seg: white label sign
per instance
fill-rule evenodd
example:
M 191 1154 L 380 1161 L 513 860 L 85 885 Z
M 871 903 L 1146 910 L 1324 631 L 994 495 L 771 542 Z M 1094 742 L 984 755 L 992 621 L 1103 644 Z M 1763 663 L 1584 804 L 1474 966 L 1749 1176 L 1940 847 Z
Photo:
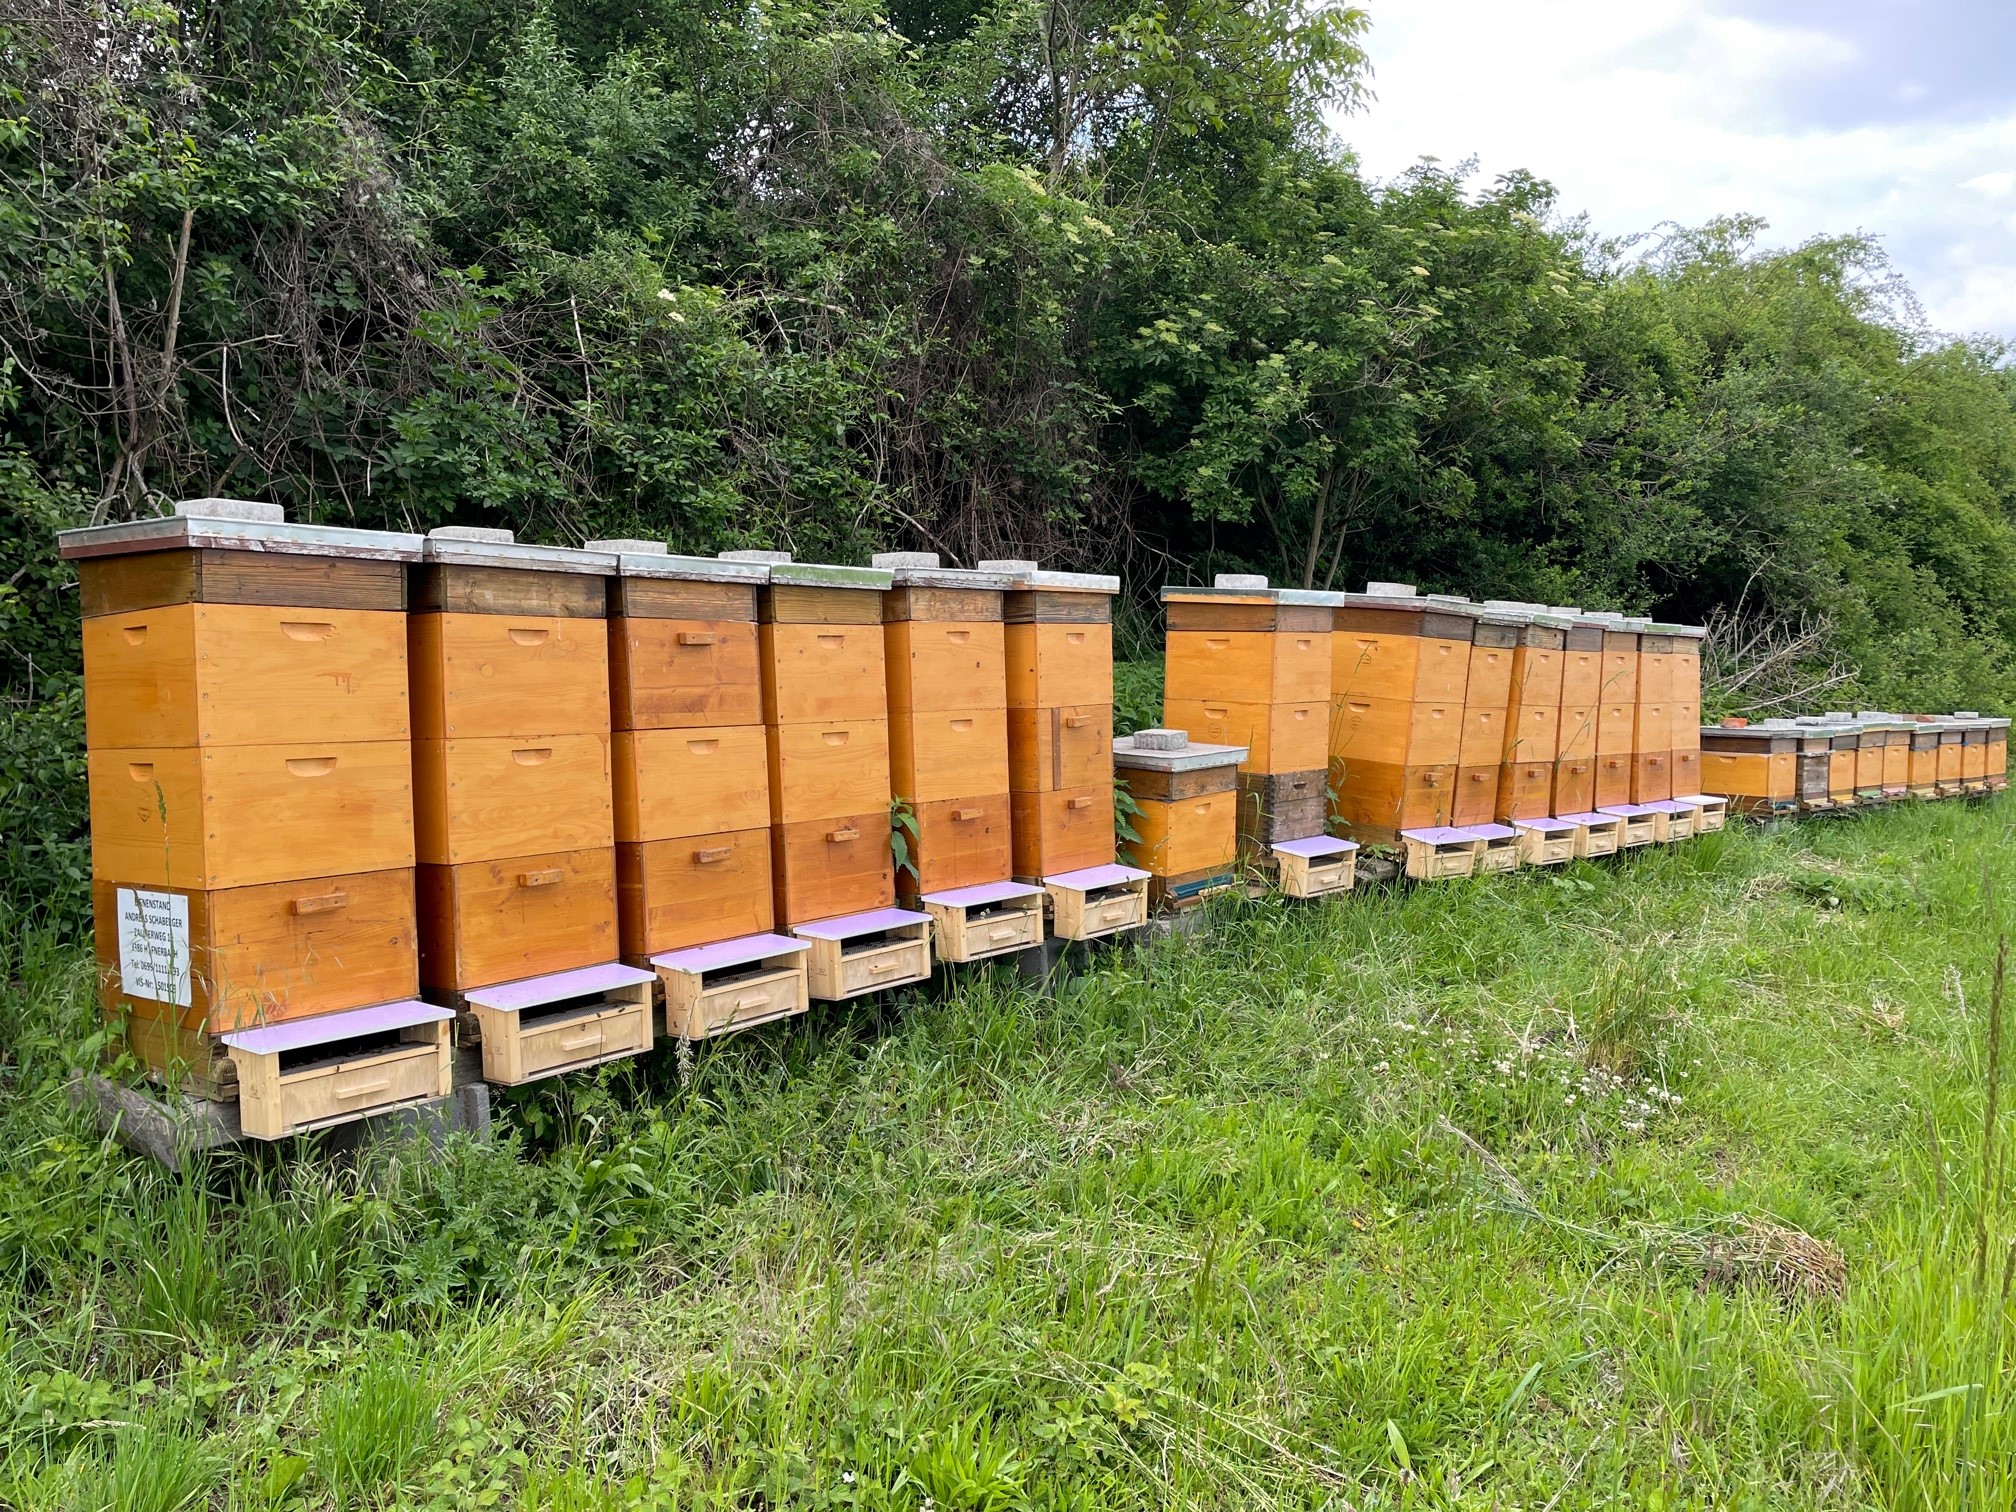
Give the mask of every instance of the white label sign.
M 117 892 L 119 966 L 125 992 L 132 996 L 184 1007 L 191 1006 L 190 929 L 188 899 L 185 895 L 121 888 Z

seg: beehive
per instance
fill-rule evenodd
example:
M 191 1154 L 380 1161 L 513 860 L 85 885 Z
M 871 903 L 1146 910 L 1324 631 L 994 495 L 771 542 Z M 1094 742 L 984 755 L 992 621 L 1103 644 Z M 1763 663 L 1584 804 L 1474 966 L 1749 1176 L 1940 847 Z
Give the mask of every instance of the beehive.
M 1988 738 L 1985 765 L 1988 786 L 1991 791 L 2002 791 L 2008 787 L 2007 754 L 2009 718 L 1991 715 L 1986 721 Z
M 1672 626 L 1671 696 L 1668 703 L 1671 744 L 1670 779 L 1674 798 L 1699 792 L 1701 705 L 1701 652 L 1707 631 L 1701 626 Z
M 1328 822 L 1327 782 L 1332 612 L 1343 595 L 1307 590 L 1272 588 L 1263 576 L 1221 573 L 1210 588 L 1169 585 L 1161 592 L 1168 624 L 1165 655 L 1165 717 L 1172 725 L 1196 716 L 1231 744 L 1245 744 L 1251 753 L 1239 770 L 1238 821 L 1243 852 L 1257 861 L 1270 865 L 1275 844 L 1323 835 Z
M 1602 623 L 1576 608 L 1550 609 L 1549 617 L 1563 624 L 1557 754 L 1553 779 L 1551 811 L 1556 817 L 1591 812 L 1596 800 L 1597 735 L 1604 680 L 1604 629 Z
M 1371 583 L 1363 594 L 1347 594 L 1334 610 L 1329 755 L 1333 813 L 1339 825 L 1360 841 L 1392 842 L 1403 830 L 1447 828 L 1453 816 L 1462 739 L 1462 714 L 1478 610 L 1422 598 L 1410 585 Z
M 1989 735 L 1988 721 L 1977 713 L 1970 711 L 1954 716 L 1965 723 L 1966 731 L 1963 749 L 1963 775 L 1967 792 L 1979 794 L 1988 791 L 1987 770 Z
M 1115 852 L 1112 747 L 1113 658 L 1112 601 L 1120 586 L 1117 577 L 1046 571 L 1026 560 L 981 561 L 979 571 L 1006 574 L 1012 585 L 1004 601 L 1013 871 L 1016 879 L 1030 884 L 1111 862 Z
M 1900 715 L 1878 711 L 1859 711 L 1856 717 L 1859 723 L 1882 737 L 1879 777 L 1882 798 L 1886 801 L 1900 801 L 1909 795 L 1912 722 Z
M 893 586 L 882 594 L 883 635 L 888 695 L 893 794 L 903 808 L 906 861 L 896 874 L 897 890 L 906 900 L 1005 882 L 1013 875 L 1003 598 L 1011 579 L 1005 574 L 943 568 L 933 553 L 893 553 L 873 557 L 874 566 L 893 572 Z
M 1835 807 L 1831 791 L 1833 732 L 1830 727 L 1795 722 L 1797 726 L 1796 775 L 1797 804 L 1800 812 L 1821 812 Z
M 1114 742 L 1114 762 L 1138 809 L 1131 819 L 1136 838 L 1123 841 L 1123 848 L 1134 864 L 1150 874 L 1150 900 L 1163 907 L 1182 908 L 1233 885 L 1238 852 L 1238 767 L 1249 753 L 1246 747 L 1191 742 L 1181 730 L 1146 730 Z
M 1939 796 L 1938 770 L 1941 739 L 1939 728 L 1930 716 L 1919 715 L 1912 718 L 1910 733 L 1910 761 L 1908 783 L 1909 795 L 1915 798 L 1930 799 Z
M 1879 719 L 1864 717 L 1845 711 L 1830 711 L 1825 717 L 1839 721 L 1853 736 L 1855 754 L 1855 800 L 1858 805 L 1880 804 L 1884 801 L 1883 778 L 1887 733 Z
M 1631 785 L 1632 803 L 1643 806 L 1670 800 L 1672 792 L 1671 749 L 1676 626 L 1648 623 L 1640 633 L 1632 751 Z
M 1466 676 L 1453 815 L 1457 826 L 1488 826 L 1504 807 L 1517 807 L 1543 814 L 1551 781 L 1558 703 L 1544 704 L 1536 680 L 1520 690 L 1522 701 L 1514 707 L 1514 685 L 1531 650 L 1532 619 L 1523 606 L 1483 605 L 1474 622 Z M 1521 790 L 1520 773 L 1537 773 L 1522 789 L 1531 795 L 1522 803 L 1511 794 Z M 1431 596 L 1431 602 L 1447 602 L 1461 609 L 1464 601 Z M 1546 754 L 1537 753 L 1544 736 Z M 1535 695 L 1531 704 L 1522 700 L 1528 693 Z
M 778 923 L 787 927 L 893 906 L 895 895 L 891 851 L 888 704 L 880 595 L 892 582 L 890 573 L 873 569 L 793 563 L 785 553 L 724 552 L 723 560 L 763 562 L 770 573 L 759 599 L 759 660 L 763 689 L 774 904 Z
M 1790 721 L 1770 721 L 1738 728 L 1719 726 L 1701 729 L 1703 792 L 1728 798 L 1739 811 L 1759 815 L 1777 815 L 1796 811 L 1798 800 L 1797 756 L 1799 740 L 1797 729 Z
M 414 712 L 414 772 L 422 983 L 442 997 L 616 962 L 619 954 L 610 762 L 610 668 L 606 587 L 617 566 L 614 553 L 518 543 L 508 530 L 447 526 L 428 535 L 424 563 L 414 570 L 408 641 Z
M 1856 806 L 1860 763 L 1861 736 L 1851 716 L 1837 712 L 1821 716 L 1799 716 L 1790 722 L 1799 730 L 1818 732 L 1826 737 L 1829 752 L 1827 790 L 1829 803 L 1837 810 Z M 1773 726 L 1782 725 L 1784 721 L 1772 721 Z
M 1955 797 L 1964 794 L 1964 757 L 1965 728 L 1950 715 L 1937 717 L 1939 736 L 1937 791 L 1940 797 Z
M 756 605 L 769 568 L 761 563 L 674 556 L 655 543 L 591 542 L 617 554 L 619 569 L 608 585 L 613 788 L 619 935 L 622 956 L 636 966 L 657 955 L 768 933 L 774 926 L 769 769 Z
M 1503 823 L 1551 815 L 1557 781 L 1564 762 L 1573 761 L 1579 786 L 1569 793 L 1585 808 L 1593 784 L 1594 704 L 1572 710 L 1564 706 L 1564 681 L 1567 662 L 1566 642 L 1572 621 L 1542 605 L 1488 601 L 1486 610 L 1503 611 L 1513 618 L 1511 661 L 1503 742 L 1496 774 L 1494 814 Z M 1591 657 L 1589 682 L 1594 683 L 1595 659 Z M 1577 721 L 1572 727 L 1565 722 L 1572 711 Z M 1478 663 L 1473 649 L 1473 672 Z
M 1638 744 L 1640 640 L 1650 621 L 1607 614 L 1591 616 L 1603 622 L 1603 647 L 1597 717 L 1595 804 L 1598 811 L 1631 801 Z
M 406 567 L 422 550 L 419 537 L 286 523 L 277 505 L 208 499 L 179 503 L 170 517 L 62 532 L 58 548 L 80 573 L 96 947 L 105 1013 L 126 1020 L 129 1046 L 159 1074 L 207 1095 L 233 1096 L 236 1073 L 216 1038 L 220 1032 L 411 1000 L 417 990 L 410 708 L 406 684 Z

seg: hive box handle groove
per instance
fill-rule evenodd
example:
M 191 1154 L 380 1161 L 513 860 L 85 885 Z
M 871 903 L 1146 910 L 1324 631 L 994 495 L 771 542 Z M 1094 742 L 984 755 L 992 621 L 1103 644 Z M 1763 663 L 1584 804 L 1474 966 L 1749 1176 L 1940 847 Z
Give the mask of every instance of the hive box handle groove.
M 289 758 L 286 762 L 287 768 L 292 775 L 302 778 L 318 778 L 327 775 L 336 768 L 338 761 L 337 756 L 322 756 L 309 758 Z
M 319 642 L 333 635 L 336 627 L 333 623 L 319 622 L 281 621 L 280 629 L 288 639 L 306 642 Z

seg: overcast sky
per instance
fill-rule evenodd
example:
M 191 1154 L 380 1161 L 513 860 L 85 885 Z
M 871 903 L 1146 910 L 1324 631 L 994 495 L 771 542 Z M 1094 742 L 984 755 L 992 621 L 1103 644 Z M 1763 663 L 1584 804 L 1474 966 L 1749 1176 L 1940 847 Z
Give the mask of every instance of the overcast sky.
M 1564 215 L 1586 211 L 1598 232 L 1625 233 L 1745 211 L 1769 220 L 1768 244 L 1789 245 L 1821 233 L 1863 231 L 1879 237 L 1938 331 L 2016 338 L 2016 0 L 1358 0 L 1370 10 L 1374 102 L 1336 124 L 1374 176 L 1391 177 L 1425 154 L 1451 165 L 1474 155 L 1484 176 L 1523 167 L 1557 185 Z

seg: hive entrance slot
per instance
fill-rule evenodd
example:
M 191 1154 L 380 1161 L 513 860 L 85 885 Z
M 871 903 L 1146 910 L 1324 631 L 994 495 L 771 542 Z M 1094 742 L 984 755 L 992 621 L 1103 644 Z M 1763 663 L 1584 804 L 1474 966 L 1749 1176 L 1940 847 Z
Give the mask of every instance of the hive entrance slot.
M 363 1058 L 395 1052 L 410 1044 L 397 1029 L 364 1034 L 311 1046 L 279 1052 L 279 1069 L 283 1076 L 339 1065 Z

